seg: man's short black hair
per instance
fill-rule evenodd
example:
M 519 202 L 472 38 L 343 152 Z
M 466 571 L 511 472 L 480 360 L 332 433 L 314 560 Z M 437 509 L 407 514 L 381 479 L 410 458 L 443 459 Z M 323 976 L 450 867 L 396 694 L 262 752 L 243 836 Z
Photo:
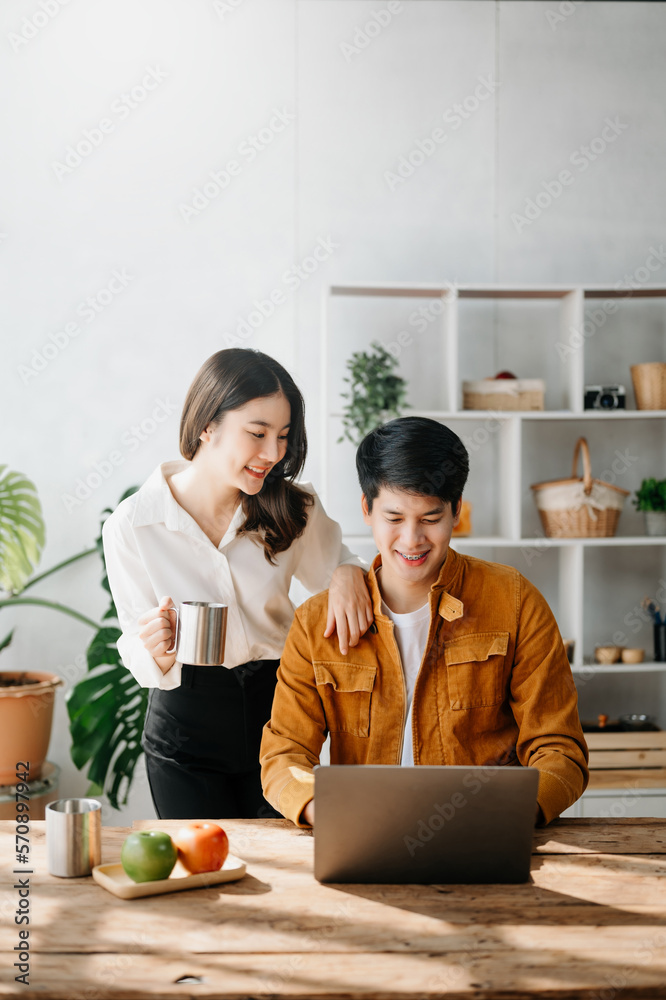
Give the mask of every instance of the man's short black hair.
M 391 421 L 377 428 L 364 438 L 357 450 L 356 463 L 359 482 L 370 511 L 382 487 L 389 489 L 406 491 L 411 494 L 436 497 L 445 503 L 450 502 L 454 514 L 468 477 L 469 469 L 469 455 L 462 441 L 451 429 L 432 419 L 420 417 L 403 417 Z

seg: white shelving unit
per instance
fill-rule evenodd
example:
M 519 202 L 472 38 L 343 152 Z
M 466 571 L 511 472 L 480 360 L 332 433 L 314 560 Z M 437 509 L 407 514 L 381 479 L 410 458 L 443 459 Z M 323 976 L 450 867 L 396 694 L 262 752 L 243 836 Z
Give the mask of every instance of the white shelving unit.
M 641 361 L 666 360 L 666 287 L 478 286 L 441 284 L 338 284 L 325 289 L 322 305 L 321 398 L 321 492 L 328 509 L 342 524 L 346 543 L 363 554 L 373 552 L 372 541 L 356 513 L 358 491 L 351 444 L 340 445 L 344 364 L 349 355 L 376 340 L 393 347 L 412 393 L 410 415 L 426 416 L 446 423 L 461 436 L 470 450 L 471 476 L 465 495 L 473 503 L 473 536 L 453 539 L 458 550 L 515 565 L 543 591 L 556 614 L 562 635 L 575 641 L 574 673 L 588 719 L 591 712 L 647 711 L 666 729 L 666 664 L 652 662 L 652 628 L 642 624 L 638 638 L 627 622 L 645 593 L 654 596 L 660 580 L 666 580 L 666 538 L 646 537 L 642 521 L 627 498 L 616 537 L 596 539 L 556 539 L 544 537 L 529 487 L 531 483 L 569 475 L 576 437 L 586 436 L 590 444 L 593 477 L 609 479 L 633 493 L 646 476 L 666 477 L 666 411 L 636 410 L 628 366 Z M 542 377 L 547 383 L 545 410 L 536 413 L 462 410 L 462 381 L 490 376 L 505 368 L 524 378 Z M 590 663 L 595 644 L 610 641 L 613 632 L 626 632 L 627 644 L 645 647 L 647 663 L 604 666 Z M 624 384 L 628 409 L 613 412 L 584 411 L 585 384 Z M 644 707 L 631 704 L 634 693 Z

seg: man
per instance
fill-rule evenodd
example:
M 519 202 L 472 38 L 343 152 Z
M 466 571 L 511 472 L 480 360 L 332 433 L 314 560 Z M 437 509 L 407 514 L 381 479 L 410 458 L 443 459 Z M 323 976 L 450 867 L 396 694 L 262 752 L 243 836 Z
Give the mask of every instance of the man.
M 367 435 L 356 452 L 364 521 L 370 526 L 379 552 L 366 579 L 373 599 L 374 625 L 344 657 L 332 639 L 325 639 L 327 593 L 313 597 L 298 609 L 282 656 L 270 722 L 264 728 L 261 749 L 262 781 L 265 796 L 277 810 L 300 826 L 314 825 L 314 769 L 327 733 L 331 733 L 331 764 L 476 765 L 532 766 L 539 770 L 537 823 L 548 823 L 580 797 L 588 782 L 588 754 L 578 715 L 576 689 L 555 619 L 540 592 L 515 569 L 455 553 L 449 546 L 469 469 L 468 453 L 453 431 L 431 419 L 412 417 L 393 420 Z

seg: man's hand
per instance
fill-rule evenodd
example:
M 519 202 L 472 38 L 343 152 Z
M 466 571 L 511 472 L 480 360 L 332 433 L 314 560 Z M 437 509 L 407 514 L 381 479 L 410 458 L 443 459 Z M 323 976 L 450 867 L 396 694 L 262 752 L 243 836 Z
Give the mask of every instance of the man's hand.
M 301 821 L 310 825 L 310 826 L 314 827 L 314 815 L 315 811 L 314 806 L 314 799 L 311 799 L 305 807 L 301 815 Z
M 349 646 L 354 647 L 373 622 L 373 611 L 364 573 L 359 567 L 350 565 L 337 566 L 332 576 L 329 589 L 327 622 L 324 637 L 330 637 L 337 629 L 340 653 L 346 656 Z

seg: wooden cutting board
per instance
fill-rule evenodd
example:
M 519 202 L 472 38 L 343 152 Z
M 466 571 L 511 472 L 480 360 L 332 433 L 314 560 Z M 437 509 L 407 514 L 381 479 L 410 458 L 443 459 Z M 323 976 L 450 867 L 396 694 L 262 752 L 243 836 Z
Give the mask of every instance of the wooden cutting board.
M 106 890 L 123 899 L 133 899 L 190 889 L 208 887 L 217 884 L 239 880 L 246 874 L 246 864 L 235 856 L 230 854 L 219 871 L 190 874 L 178 860 L 168 879 L 136 883 L 127 875 L 120 863 L 99 865 L 94 867 L 92 873 L 93 879 Z

